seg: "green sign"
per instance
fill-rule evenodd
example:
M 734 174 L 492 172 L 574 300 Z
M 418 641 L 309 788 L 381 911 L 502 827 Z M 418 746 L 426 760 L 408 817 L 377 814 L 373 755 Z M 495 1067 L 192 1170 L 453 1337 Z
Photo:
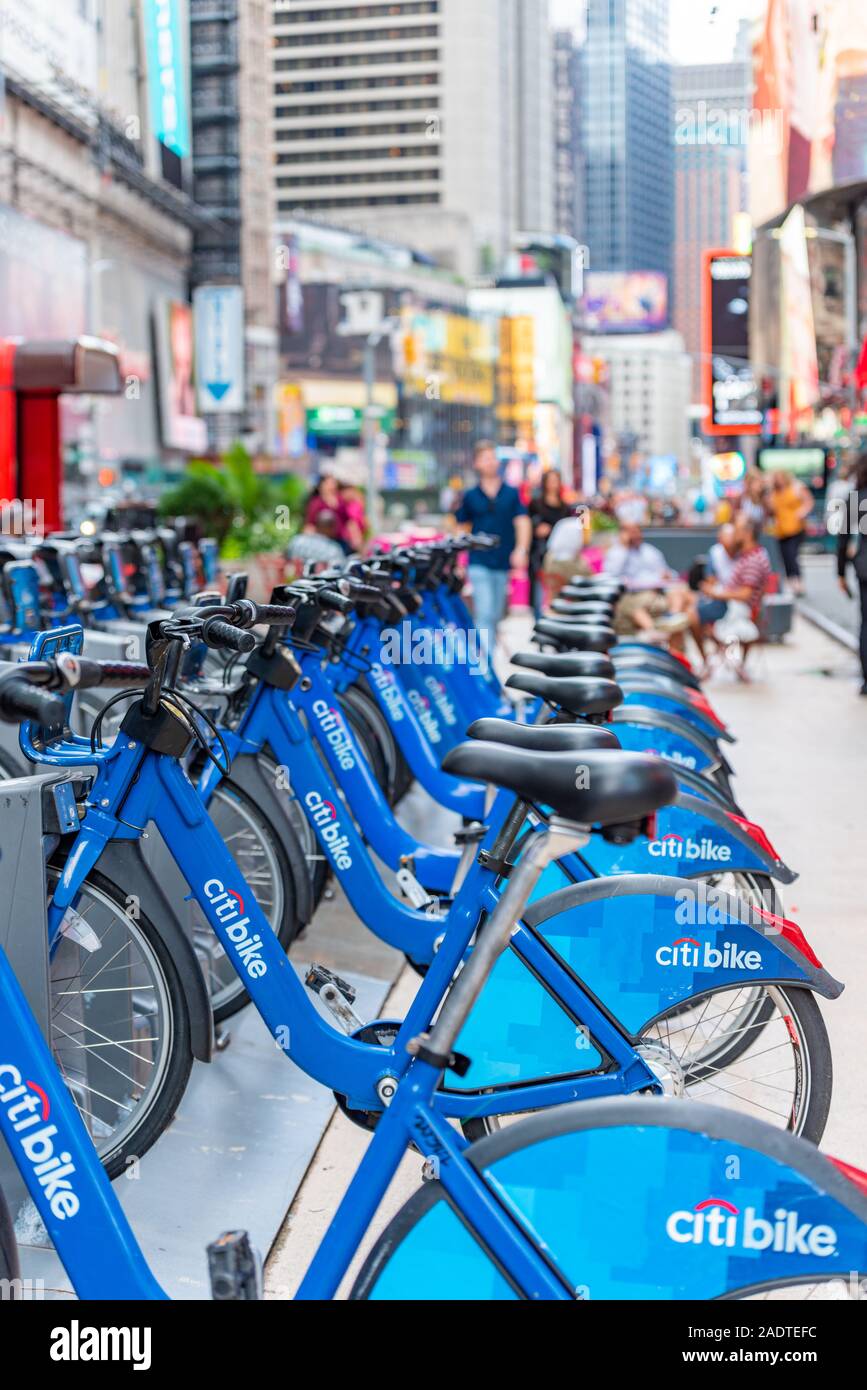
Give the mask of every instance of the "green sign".
M 364 412 L 361 408 L 336 405 L 326 405 L 306 410 L 307 432 L 313 435 L 336 437 L 358 437 L 362 436 Z M 373 406 L 380 431 L 389 434 L 393 432 L 395 420 L 395 410 L 382 406 Z

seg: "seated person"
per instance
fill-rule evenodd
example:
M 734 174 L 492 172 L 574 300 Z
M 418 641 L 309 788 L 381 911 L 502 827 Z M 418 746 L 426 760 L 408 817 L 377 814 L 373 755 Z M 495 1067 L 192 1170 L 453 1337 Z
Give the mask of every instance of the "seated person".
M 771 563 L 767 552 L 760 542 L 762 524 L 741 512 L 734 522 L 736 557 L 728 582 L 709 581 L 708 597 L 725 605 L 724 613 L 715 621 L 712 629 L 715 640 L 720 643 L 738 642 L 744 651 L 737 672 L 740 679 L 747 680 L 745 666 L 749 650 L 759 640 L 760 634 L 755 622 L 772 573 Z
M 719 529 L 717 542 L 711 547 L 708 556 L 708 572 L 699 586 L 700 595 L 690 614 L 690 629 L 703 661 L 706 661 L 705 639 L 710 635 L 712 625 L 725 616 L 727 605 L 725 599 L 715 596 L 718 588 L 728 588 L 736 562 L 738 544 L 735 526 L 728 522 Z
M 686 593 L 676 580 L 660 550 L 644 541 L 640 526 L 628 521 L 621 528 L 618 541 L 609 548 L 605 558 L 604 573 L 612 578 L 620 580 L 627 588 L 615 611 L 614 628 L 621 635 L 640 635 L 648 640 L 665 640 L 681 634 L 688 625 Z

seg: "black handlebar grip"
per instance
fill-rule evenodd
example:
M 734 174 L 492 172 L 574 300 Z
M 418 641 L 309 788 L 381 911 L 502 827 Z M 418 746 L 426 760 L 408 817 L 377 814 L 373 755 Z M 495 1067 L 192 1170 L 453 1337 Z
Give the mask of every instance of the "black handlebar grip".
M 65 705 L 61 696 L 29 684 L 25 680 L 12 677 L 0 682 L 0 720 L 10 723 L 19 723 L 24 720 L 32 720 L 44 727 L 65 723 Z
M 206 645 L 212 648 L 220 648 L 233 650 L 240 653 L 250 653 L 257 645 L 255 636 L 252 632 L 239 629 L 219 618 L 205 620 L 202 629 L 202 638 Z
M 257 605 L 255 623 L 271 626 L 289 626 L 294 622 L 296 615 L 296 608 L 286 605 Z
M 353 600 L 333 590 L 323 588 L 315 597 L 321 607 L 344 614 L 350 613 L 354 605 Z
M 382 588 L 352 580 L 348 597 L 355 603 L 377 602 L 382 600 L 386 593 Z
M 149 667 L 141 663 L 117 662 L 101 661 L 78 657 L 68 654 L 61 654 L 57 659 L 58 668 L 63 674 L 67 685 L 75 690 L 112 686 L 125 687 L 148 684 L 151 674 Z

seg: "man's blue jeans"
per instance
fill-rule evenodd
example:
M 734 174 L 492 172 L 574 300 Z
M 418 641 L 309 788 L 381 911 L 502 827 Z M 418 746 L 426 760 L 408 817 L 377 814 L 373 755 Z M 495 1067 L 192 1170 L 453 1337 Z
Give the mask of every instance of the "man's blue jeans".
M 490 660 L 496 650 L 497 628 L 505 612 L 510 574 L 508 570 L 493 569 L 482 565 L 469 564 L 468 574 L 472 588 L 472 597 L 474 621 L 486 654 Z

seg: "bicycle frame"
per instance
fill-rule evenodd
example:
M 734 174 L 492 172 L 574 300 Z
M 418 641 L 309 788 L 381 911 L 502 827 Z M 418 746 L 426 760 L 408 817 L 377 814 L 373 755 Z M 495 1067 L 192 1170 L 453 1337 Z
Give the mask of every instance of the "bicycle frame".
M 151 1271 L 2 949 L 0 951 L 0 1129 L 78 1298 L 157 1302 L 168 1297 Z M 529 1297 L 567 1299 L 572 1294 L 522 1226 L 508 1212 L 463 1156 L 467 1141 L 430 1107 L 441 1073 L 425 1063 L 413 1060 L 389 1110 L 382 1116 L 377 1131 L 297 1295 L 300 1300 L 333 1297 L 408 1146 L 413 1143 L 425 1157 L 436 1158 L 442 1182 L 484 1244 Z

